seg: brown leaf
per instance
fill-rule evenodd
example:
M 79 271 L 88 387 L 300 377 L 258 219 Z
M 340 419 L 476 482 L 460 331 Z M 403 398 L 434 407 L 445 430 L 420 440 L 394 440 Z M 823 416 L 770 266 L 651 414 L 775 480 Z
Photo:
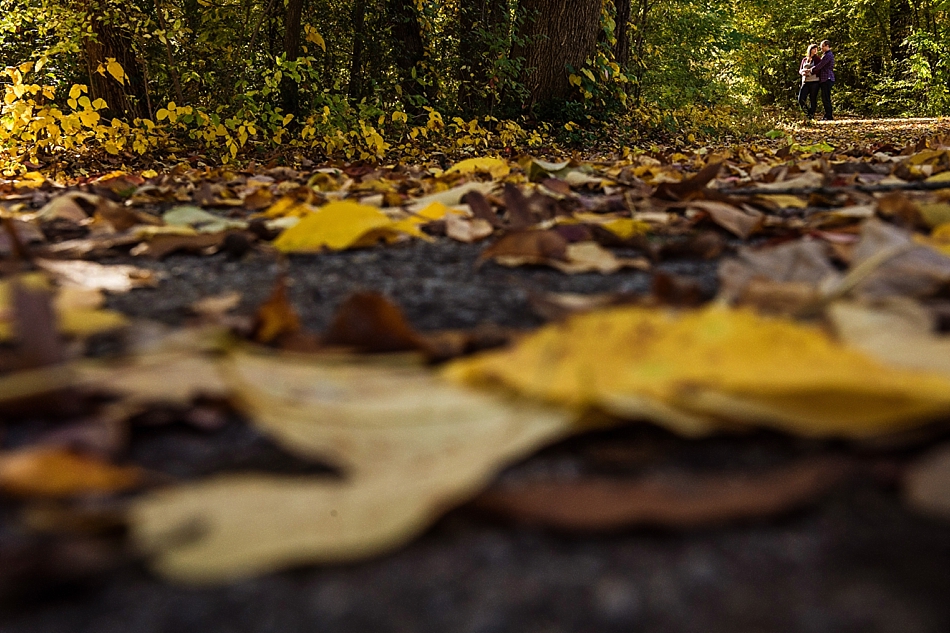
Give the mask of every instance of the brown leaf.
M 141 245 L 141 249 L 133 249 L 133 254 L 147 256 L 159 260 L 173 253 L 182 251 L 203 253 L 209 251 L 217 251 L 224 243 L 227 233 L 207 233 L 195 235 L 157 235 Z
M 22 368 L 33 368 L 60 363 L 65 359 L 66 354 L 57 327 L 57 321 L 53 306 L 51 293 L 43 288 L 32 288 L 16 281 L 13 285 L 14 326 L 18 342 L 18 352 Z
M 950 445 L 945 444 L 929 452 L 915 462 L 908 471 L 904 483 L 904 495 L 906 500 L 911 507 L 924 513 L 945 519 L 950 519 Z
M 662 183 L 657 187 L 656 196 L 662 199 L 671 200 L 690 200 L 697 196 L 711 181 L 717 177 L 723 165 L 722 161 L 712 162 L 712 161 L 691 178 L 677 183 Z
M 835 283 L 841 276 L 830 261 L 828 244 L 811 240 L 799 240 L 776 246 L 759 249 L 740 248 L 736 257 L 724 260 L 719 266 L 720 296 L 728 301 L 762 306 L 772 305 L 774 311 L 777 306 L 788 305 L 791 312 L 818 297 L 820 286 Z M 784 308 L 777 308 L 779 312 L 790 312 Z M 798 304 L 796 298 L 804 303 Z
M 856 284 L 854 291 L 858 296 L 871 299 L 878 299 L 891 296 L 926 297 L 935 295 L 950 284 L 950 258 L 930 248 L 916 244 L 910 233 L 878 220 L 868 220 L 863 227 L 860 240 L 853 253 L 852 271 L 862 265 L 872 270 Z
M 558 232 L 549 230 L 529 230 L 507 234 L 484 250 L 480 256 L 481 260 L 493 259 L 501 265 L 510 266 L 515 266 L 527 264 L 546 264 L 553 260 L 562 261 L 567 261 L 566 251 L 568 243 Z
M 504 189 L 504 198 L 507 211 L 507 217 L 509 226 L 514 230 L 525 229 L 532 226 L 539 220 L 532 215 L 528 199 L 524 195 L 517 186 L 507 183 Z
M 384 296 L 374 292 L 359 292 L 351 295 L 340 305 L 324 338 L 325 344 L 349 347 L 371 353 L 406 351 L 426 348 L 424 341 L 408 322 L 400 309 Z
M 676 275 L 662 271 L 658 271 L 653 274 L 651 292 L 654 299 L 663 304 L 686 307 L 699 305 L 704 300 L 704 294 L 697 280 L 686 276 Z
M 463 196 L 461 200 L 471 208 L 474 218 L 486 221 L 493 227 L 497 228 L 501 226 L 502 222 L 498 216 L 493 210 L 485 195 L 479 191 L 470 191 Z
M 254 329 L 253 339 L 261 343 L 271 343 L 281 336 L 293 334 L 301 330 L 299 318 L 290 301 L 287 290 L 287 280 L 285 275 L 281 275 L 277 279 L 271 295 L 258 309 Z
M 707 213 L 714 222 L 742 239 L 746 239 L 753 233 L 759 230 L 762 226 L 764 217 L 761 213 L 750 207 L 742 209 L 727 203 L 709 200 L 694 200 L 689 203 L 688 208 L 701 210 Z
M 603 479 L 590 478 L 572 482 L 531 482 L 494 487 L 475 501 L 476 507 L 523 522 L 576 531 L 609 531 L 640 525 L 689 528 L 781 514 L 808 504 L 844 479 L 852 469 L 852 465 L 842 459 L 827 458 L 796 463 L 756 475 L 743 474 L 709 475 L 684 474 L 676 477 L 648 476 L 633 480 Z

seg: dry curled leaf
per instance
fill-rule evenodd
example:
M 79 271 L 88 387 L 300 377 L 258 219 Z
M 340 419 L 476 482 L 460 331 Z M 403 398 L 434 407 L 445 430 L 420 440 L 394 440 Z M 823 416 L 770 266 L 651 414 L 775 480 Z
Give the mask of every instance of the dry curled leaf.
M 526 523 L 575 531 L 607 531 L 642 525 L 669 527 L 692 527 L 714 525 L 746 519 L 771 516 L 799 508 L 813 501 L 841 481 L 850 469 L 848 463 L 839 459 L 824 459 L 795 463 L 758 473 L 650 475 L 634 479 L 585 478 L 577 481 L 558 482 L 532 481 L 494 487 L 475 500 L 476 507 Z

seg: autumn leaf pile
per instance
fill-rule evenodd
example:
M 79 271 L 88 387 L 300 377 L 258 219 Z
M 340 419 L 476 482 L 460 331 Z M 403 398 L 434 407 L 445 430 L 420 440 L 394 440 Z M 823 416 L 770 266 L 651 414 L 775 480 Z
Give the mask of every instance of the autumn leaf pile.
M 635 151 L 608 161 L 472 158 L 448 166 L 344 164 L 299 168 L 254 166 L 121 171 L 76 179 L 35 172 L 0 182 L 2 281 L 0 287 L 0 409 L 5 420 L 42 416 L 53 429 L 26 444 L 0 451 L 0 494 L 23 511 L 23 529 L 38 529 L 37 508 L 56 509 L 55 532 L 80 524 L 96 534 L 128 526 L 121 555 L 142 558 L 168 579 L 194 583 L 219 582 L 307 562 L 354 560 L 390 550 L 420 533 L 446 510 L 479 494 L 503 466 L 590 426 L 646 421 L 689 437 L 767 427 L 792 435 L 848 439 L 886 437 L 950 420 L 950 152 L 950 138 L 932 134 L 900 147 L 887 141 L 842 153 L 783 141 L 720 149 Z M 127 261 L 225 253 L 239 261 L 252 252 L 281 262 L 290 257 L 351 249 L 411 248 L 417 240 L 482 244 L 478 267 L 546 267 L 566 275 L 635 273 L 654 276 L 650 294 L 547 295 L 535 297 L 535 308 L 551 322 L 534 331 L 417 331 L 390 298 L 361 292 L 344 301 L 326 332 L 306 331 L 280 277 L 265 303 L 242 314 L 239 295 L 208 296 L 193 306 L 191 325 L 164 332 L 105 307 L 107 295 L 170 282 L 166 276 Z M 555 490 L 487 494 L 481 504 L 564 527 L 614 527 L 647 522 L 694 524 L 712 518 L 755 515 L 799 502 L 841 473 L 840 465 L 824 463 L 790 470 L 724 491 L 710 481 L 687 502 L 661 486 L 644 484 L 649 501 L 634 506 L 624 491 L 596 483 L 570 491 L 572 515 Z M 226 473 L 192 481 L 172 481 L 123 458 L 130 425 L 162 406 L 211 429 L 230 410 L 298 458 L 333 465 L 343 477 Z M 905 478 L 906 496 L 918 509 L 947 516 L 947 452 L 920 462 Z M 660 271 L 657 264 L 681 257 L 717 265 L 719 293 L 710 301 L 694 280 Z M 94 353 L 104 341 L 119 351 Z

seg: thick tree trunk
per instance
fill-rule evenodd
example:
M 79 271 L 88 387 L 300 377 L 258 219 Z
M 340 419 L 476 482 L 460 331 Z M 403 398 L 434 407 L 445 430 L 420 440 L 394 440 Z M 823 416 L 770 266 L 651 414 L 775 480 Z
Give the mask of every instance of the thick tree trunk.
M 514 52 L 513 57 L 524 57 L 525 70 L 522 80 L 529 93 L 529 105 L 540 104 L 558 99 L 568 98 L 573 92 L 569 79 L 568 65 L 578 70 L 594 52 L 600 27 L 602 0 L 523 0 L 521 7 L 526 16 L 521 29 L 521 43 Z
M 508 0 L 461 0 L 459 10 L 459 91 L 458 100 L 460 108 L 470 116 L 488 111 L 497 99 L 501 88 L 498 84 L 500 78 L 495 75 L 495 60 L 509 53 L 508 46 L 510 39 L 510 17 Z
M 426 66 L 425 48 L 419 15 L 414 0 L 386 0 L 386 12 L 391 29 L 394 68 L 400 77 L 399 85 L 404 106 L 408 113 L 415 115 L 421 113 L 423 104 L 432 101 L 434 90 L 430 74 Z
M 89 85 L 92 98 L 102 98 L 107 104 L 111 115 L 131 120 L 135 118 L 146 118 L 147 88 L 140 64 L 134 53 L 130 36 L 122 31 L 121 27 L 104 18 L 102 8 L 98 3 L 90 2 L 86 7 L 86 20 L 94 37 L 85 37 L 83 44 L 85 61 L 89 78 Z M 120 82 L 107 72 L 100 74 L 98 69 L 107 65 L 110 57 L 121 65 L 125 75 L 124 82 Z
M 287 61 L 296 61 L 300 56 L 300 43 L 302 26 L 301 17 L 303 0 L 288 0 L 285 12 L 284 51 Z M 280 90 L 282 107 L 285 113 L 299 114 L 299 84 L 290 77 L 284 76 L 281 81 Z

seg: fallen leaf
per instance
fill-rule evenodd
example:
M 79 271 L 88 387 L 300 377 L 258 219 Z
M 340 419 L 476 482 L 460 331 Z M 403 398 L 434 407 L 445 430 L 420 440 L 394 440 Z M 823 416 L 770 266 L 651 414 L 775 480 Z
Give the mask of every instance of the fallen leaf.
M 853 301 L 837 301 L 828 308 L 827 313 L 838 337 L 847 344 L 891 366 L 936 372 L 950 376 L 950 336 L 934 334 L 934 317 L 920 305 L 910 300 L 895 298 L 885 303 L 871 304 Z
M 369 292 L 358 292 L 351 295 L 344 300 L 338 309 L 323 339 L 325 344 L 349 347 L 363 352 L 374 353 L 405 351 L 425 348 L 424 341 L 408 322 L 400 309 L 387 298 L 377 293 Z
M 552 261 L 567 261 L 567 241 L 555 231 L 547 230 L 527 230 L 508 234 L 489 246 L 482 253 L 479 259 L 486 260 L 491 259 L 502 265 L 511 267 L 529 264 L 547 264 Z
M 290 301 L 287 288 L 287 280 L 285 275 L 280 275 L 276 281 L 270 297 L 259 307 L 257 311 L 253 337 L 258 343 L 271 343 L 280 336 L 294 334 L 301 329 L 300 320 Z
M 726 302 L 755 306 L 766 312 L 792 314 L 820 300 L 823 291 L 832 287 L 840 281 L 841 275 L 831 263 L 829 246 L 821 241 L 807 240 L 799 240 L 772 247 L 758 249 L 740 247 L 735 258 L 724 259 L 719 266 L 720 298 Z
M 932 296 L 950 284 L 950 257 L 928 247 L 915 242 L 912 234 L 873 218 L 863 225 L 859 241 L 853 252 L 852 271 L 862 267 L 868 271 L 856 281 L 853 292 L 856 296 L 872 299 L 879 299 L 892 296 L 923 297 Z
M 840 482 L 851 470 L 847 461 L 829 459 L 807 460 L 755 474 L 706 474 L 650 475 L 628 480 L 600 478 L 584 478 L 577 481 L 557 482 L 535 481 L 497 486 L 484 493 L 474 501 L 475 507 L 522 522 L 573 531 L 608 531 L 643 525 L 680 528 L 690 528 L 782 514 L 809 504 Z
M 21 449 L 16 451 L 0 452 L 0 490 L 10 495 L 36 497 L 62 497 L 94 493 L 113 493 L 132 489 L 141 485 L 143 478 L 142 471 L 135 467 L 120 467 L 89 457 L 82 456 L 63 449 L 41 447 Z
M 206 297 L 197 301 L 190 306 L 191 311 L 200 315 L 212 318 L 217 318 L 238 307 L 242 298 L 241 292 L 229 292 L 224 294 Z
M 155 235 L 148 240 L 132 250 L 130 254 L 146 256 L 159 260 L 169 255 L 182 251 L 203 253 L 216 252 L 224 242 L 227 234 L 223 233 L 209 233 L 211 234 L 189 235 L 163 234 Z
M 354 560 L 392 549 L 422 531 L 443 512 L 475 494 L 505 463 L 570 431 L 570 417 L 563 412 L 453 386 L 424 369 L 351 362 L 324 362 L 239 353 L 232 356 L 230 373 L 234 392 L 252 421 L 290 451 L 306 457 L 332 460 L 348 472 L 345 480 L 253 475 L 223 476 L 146 495 L 132 502 L 131 522 L 134 538 L 143 550 L 154 554 L 153 566 L 167 578 L 190 583 L 221 582 L 301 563 Z
M 569 274 L 577 274 L 594 272 L 602 274 L 611 274 L 625 267 L 631 267 L 647 271 L 650 267 L 649 262 L 642 258 L 618 258 L 595 242 L 591 241 L 584 241 L 576 243 L 568 244 L 565 250 L 566 261 L 554 260 L 549 261 L 548 264 L 560 271 Z
M 247 221 L 229 219 L 216 215 L 194 206 L 180 206 L 163 213 L 162 219 L 166 224 L 176 226 L 189 226 L 199 233 L 218 233 L 233 229 L 245 229 L 249 226 Z
M 907 471 L 904 481 L 904 497 L 909 506 L 925 514 L 945 519 L 950 519 L 950 446 L 944 445 L 932 450 L 914 462 Z
M 486 173 L 493 178 L 502 178 L 510 173 L 510 168 L 507 162 L 498 158 L 484 157 L 482 158 L 473 158 L 460 161 L 448 169 L 445 173 L 450 174 L 456 173 L 463 174 Z
M 861 353 L 836 342 L 819 329 L 785 319 L 760 316 L 749 310 L 714 307 L 676 313 L 664 309 L 616 308 L 576 316 L 563 323 L 545 326 L 506 351 L 491 352 L 449 363 L 445 371 L 452 380 L 465 383 L 503 385 L 525 395 L 576 407 L 599 407 L 628 419 L 650 419 L 686 435 L 704 434 L 724 425 L 765 425 L 808 436 L 867 436 L 932 420 L 950 412 L 950 378 L 937 373 L 894 369 L 875 361 Z
M 454 240 L 466 243 L 472 243 L 490 236 L 494 231 L 493 226 L 487 221 L 483 219 L 477 218 L 471 220 L 452 215 L 448 215 L 445 220 L 446 235 Z
M 751 208 L 742 209 L 726 203 L 709 200 L 694 200 L 689 202 L 688 208 L 700 210 L 706 212 L 715 223 L 729 231 L 738 237 L 745 239 L 762 227 L 764 216 L 759 212 Z
M 294 226 L 285 230 L 273 243 L 280 252 L 291 253 L 320 252 L 325 249 L 338 250 L 370 245 L 378 239 L 397 236 L 404 233 L 419 236 L 418 228 L 413 231 L 411 224 L 399 225 L 376 207 L 348 201 L 328 203 L 316 211 L 305 216 Z
M 134 288 L 155 286 L 158 282 L 157 275 L 149 270 L 129 265 L 105 265 L 79 260 L 70 261 L 37 259 L 34 263 L 40 268 L 51 274 L 61 284 L 102 290 L 118 293 L 124 293 Z

